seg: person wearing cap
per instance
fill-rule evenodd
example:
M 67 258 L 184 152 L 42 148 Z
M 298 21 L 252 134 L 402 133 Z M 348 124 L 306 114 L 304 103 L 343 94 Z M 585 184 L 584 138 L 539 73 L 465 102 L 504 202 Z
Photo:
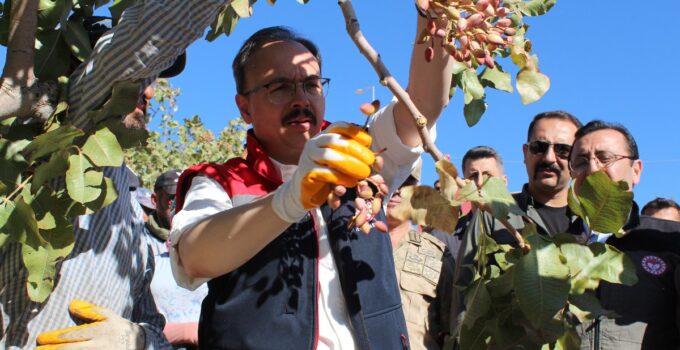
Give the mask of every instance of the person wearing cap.
M 155 182 L 151 200 L 155 208 L 146 225 L 146 233 L 150 236 L 155 264 L 155 272 L 150 286 L 153 297 L 159 310 L 166 320 L 166 324 L 163 331 L 169 342 L 177 348 L 190 349 L 198 348 L 198 323 L 202 301 L 207 294 L 207 286 L 203 285 L 192 291 L 178 286 L 173 277 L 167 241 L 174 209 L 174 200 L 178 179 L 180 174 L 179 170 L 170 170 L 161 174 Z
M 409 335 L 410 349 L 441 349 L 449 332 L 449 322 L 453 283 L 454 261 L 446 245 L 441 240 L 413 225 L 410 220 L 400 217 L 395 211 L 395 207 L 399 206 L 402 201 L 400 194 L 402 187 L 419 185 L 420 168 L 416 170 L 406 180 L 392 196 L 387 204 L 386 214 L 388 230 L 392 244 L 397 279 L 399 286 L 403 310 Z
M 0 300 L 3 326 L 0 332 L 0 349 L 33 349 L 36 345 L 57 346 L 62 349 L 169 349 L 170 345 L 163 334 L 164 318 L 158 311 L 150 291 L 150 285 L 154 271 L 154 263 L 149 239 L 144 233 L 143 211 L 132 196 L 124 166 L 103 168 L 104 174 L 113 181 L 118 197 L 109 206 L 92 214 L 78 217 L 73 221 L 74 246 L 72 252 L 58 264 L 52 293 L 44 303 L 31 302 L 26 291 L 28 273 L 22 263 L 21 245 L 13 243 L 0 248 Z M 118 24 L 99 38 L 90 56 L 69 77 L 68 97 L 69 109 L 67 122 L 87 132 L 94 130 L 95 122 L 88 112 L 98 109 L 111 95 L 113 87 L 133 83 L 139 87 L 140 99 L 132 120 L 139 120 L 151 95 L 148 88 L 161 72 L 170 67 L 189 44 L 202 36 L 204 31 L 227 2 L 223 0 L 188 0 L 169 3 L 159 0 L 136 1 L 124 11 Z

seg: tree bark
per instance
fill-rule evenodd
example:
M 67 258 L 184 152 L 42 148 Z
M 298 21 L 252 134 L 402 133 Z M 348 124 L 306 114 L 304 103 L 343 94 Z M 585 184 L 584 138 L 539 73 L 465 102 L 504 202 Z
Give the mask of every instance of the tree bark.
M 11 3 L 10 21 L 5 65 L 3 69 L 2 79 L 0 87 L 0 120 L 15 116 L 21 118 L 36 117 L 42 120 L 46 119 L 53 113 L 57 92 L 56 83 L 38 83 L 34 73 L 34 51 L 37 26 L 37 18 L 38 0 L 16 0 Z

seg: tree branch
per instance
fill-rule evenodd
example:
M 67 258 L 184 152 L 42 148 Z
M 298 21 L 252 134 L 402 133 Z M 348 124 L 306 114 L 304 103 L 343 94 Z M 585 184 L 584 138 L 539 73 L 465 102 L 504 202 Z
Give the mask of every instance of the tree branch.
M 38 0 L 14 0 L 11 5 L 9 30 L 5 64 L 0 85 L 0 120 L 15 116 L 22 118 L 33 117 L 45 120 L 53 113 L 58 91 L 55 83 L 38 83 L 34 73 L 34 49 L 36 36 Z
M 424 148 L 433 158 L 436 162 L 444 158 L 442 153 L 436 146 L 429 135 L 427 127 L 427 120 L 417 108 L 406 91 L 401 86 L 391 74 L 380 58 L 380 56 L 370 44 L 361 31 L 359 22 L 356 16 L 351 0 L 339 0 L 338 3 L 342 10 L 343 15 L 345 19 L 347 32 L 358 48 L 361 53 L 365 56 L 380 78 L 380 83 L 388 88 L 407 109 L 411 114 L 416 125 Z

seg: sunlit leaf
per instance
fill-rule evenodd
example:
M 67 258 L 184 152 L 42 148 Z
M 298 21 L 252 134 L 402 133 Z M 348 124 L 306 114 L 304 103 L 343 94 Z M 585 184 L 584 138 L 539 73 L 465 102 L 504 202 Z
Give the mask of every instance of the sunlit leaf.
M 71 146 L 76 138 L 84 134 L 81 130 L 69 125 L 65 125 L 54 130 L 40 135 L 33 140 L 23 151 L 29 155 L 29 160 L 33 161 L 43 156 L 59 150 L 61 150 Z
M 480 77 L 481 83 L 486 86 L 489 86 L 495 89 L 511 93 L 514 91 L 510 74 L 503 71 L 499 64 L 494 68 L 485 68 Z
M 149 135 L 149 131 L 145 129 L 147 128 L 133 129 L 126 128 L 120 119 L 111 118 L 101 122 L 97 127 L 104 127 L 109 129 L 115 136 L 121 148 L 125 149 L 135 147 L 141 147 L 146 146 Z
M 231 6 L 239 17 L 244 18 L 250 17 L 252 14 L 252 4 L 256 1 L 254 0 L 234 0 L 231 2 Z
M 466 69 L 462 74 L 462 78 L 461 82 L 462 88 L 466 95 L 470 95 L 471 99 L 479 100 L 484 97 L 484 88 L 480 82 L 476 72 L 474 69 Z M 466 99 L 465 104 L 470 103 Z
M 120 166 L 123 161 L 123 152 L 115 136 L 108 128 L 105 127 L 98 130 L 93 134 L 88 137 L 81 151 L 96 165 L 101 167 L 108 166 Z
M 111 179 L 107 177 L 104 177 L 101 186 L 100 184 L 101 193 L 99 197 L 93 201 L 85 204 L 85 205 L 89 210 L 96 211 L 101 209 L 109 205 L 115 201 L 118 197 L 115 185 Z
M 510 214 L 523 215 L 524 213 L 519 207 L 510 193 L 504 180 L 498 177 L 489 177 L 483 184 L 480 190 L 481 195 L 484 201 L 492 210 L 492 215 L 498 219 L 505 219 Z
M 457 208 L 451 207 L 450 203 L 440 195 L 439 191 L 432 188 L 424 186 L 407 186 L 400 189 L 400 193 L 402 200 L 400 204 L 395 210 L 395 215 L 400 215 L 396 213 L 404 213 L 408 211 L 408 207 L 410 204 L 410 219 L 414 224 L 425 225 L 429 225 L 435 228 L 451 233 L 455 228 L 458 218 L 458 212 Z
M 604 171 L 598 171 L 586 177 L 586 178 L 579 187 L 571 191 L 568 200 L 570 209 L 577 215 L 583 218 L 589 225 L 591 230 L 603 233 L 613 233 L 619 237 L 624 233 L 620 230 L 627 222 L 630 209 L 632 205 L 633 193 L 628 190 L 628 184 L 624 181 L 613 182 Z M 574 196 L 574 191 L 578 191 L 578 195 Z
M 531 0 L 526 3 L 522 10 L 522 14 L 529 16 L 535 16 L 542 15 L 546 13 L 555 5 L 557 0 Z
M 64 12 L 71 9 L 67 5 L 70 0 L 38 0 L 38 28 L 43 29 L 54 29 L 59 22 Z
M 0 248 L 9 242 L 11 237 L 12 237 L 11 232 L 11 227 L 7 227 L 8 222 L 15 208 L 14 202 L 4 202 L 0 203 Z
M 457 193 L 454 196 L 452 204 L 455 205 L 461 205 L 461 204 L 469 201 L 476 202 L 482 202 L 483 200 L 479 193 L 477 186 L 474 182 L 468 181 L 464 187 L 459 189 Z
M 69 167 L 66 173 L 66 184 L 69 196 L 74 200 L 80 203 L 88 203 L 98 198 L 101 192 L 100 185 L 103 177 L 102 173 L 95 170 L 90 170 L 93 166 L 83 154 L 78 153 L 69 156 Z
M 442 159 L 435 163 L 435 168 L 439 176 L 440 191 L 445 199 L 452 200 L 454 196 L 458 190 L 458 187 L 455 179 L 458 175 L 458 172 L 456 168 L 450 161 L 446 159 Z
M 230 4 L 225 6 L 222 10 L 216 17 L 214 21 L 211 25 L 211 29 L 209 31 L 206 36 L 206 40 L 213 41 L 223 33 L 229 36 L 233 31 L 240 18 L 232 6 Z
M 550 87 L 550 81 L 547 76 L 537 71 L 525 68 L 520 70 L 516 78 L 516 85 L 523 104 L 528 104 L 539 100 L 547 91 Z
M 626 255 L 614 247 L 601 243 L 595 243 L 585 246 L 576 243 L 560 244 L 560 250 L 565 257 L 572 277 L 571 282 L 571 293 L 583 294 L 586 289 L 594 289 L 598 287 L 600 280 L 604 280 L 613 283 L 631 285 L 637 282 L 636 270 L 635 266 Z

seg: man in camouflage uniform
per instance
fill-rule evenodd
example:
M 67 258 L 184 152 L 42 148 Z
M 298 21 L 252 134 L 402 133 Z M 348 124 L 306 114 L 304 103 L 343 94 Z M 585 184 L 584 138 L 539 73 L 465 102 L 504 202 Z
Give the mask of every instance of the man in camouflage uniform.
M 387 222 L 392 242 L 395 265 L 402 303 L 409 336 L 411 349 L 440 349 L 449 329 L 450 310 L 454 261 L 445 244 L 430 234 L 413 227 L 409 220 L 403 220 L 394 216 L 392 209 L 401 202 L 399 189 L 390 200 L 387 206 Z M 411 174 L 400 188 L 418 183 L 418 179 Z

